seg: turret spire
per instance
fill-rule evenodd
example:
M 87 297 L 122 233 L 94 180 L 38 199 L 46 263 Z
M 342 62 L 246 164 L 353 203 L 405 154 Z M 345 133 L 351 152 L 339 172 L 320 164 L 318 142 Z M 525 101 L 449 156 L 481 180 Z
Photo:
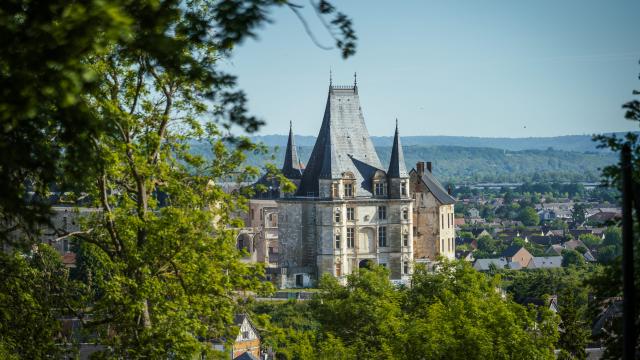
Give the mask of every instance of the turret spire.
M 282 172 L 284 176 L 290 179 L 300 179 L 302 176 L 302 167 L 297 153 L 297 149 L 294 142 L 294 137 L 292 129 L 292 123 L 290 120 L 290 128 L 287 145 L 285 153 L 284 163 L 282 168 Z
M 398 127 L 398 121 L 396 117 L 396 125 L 394 138 L 390 161 L 388 170 L 387 175 L 392 178 L 408 178 L 408 173 L 406 169 L 402 147 L 400 140 L 399 132 Z

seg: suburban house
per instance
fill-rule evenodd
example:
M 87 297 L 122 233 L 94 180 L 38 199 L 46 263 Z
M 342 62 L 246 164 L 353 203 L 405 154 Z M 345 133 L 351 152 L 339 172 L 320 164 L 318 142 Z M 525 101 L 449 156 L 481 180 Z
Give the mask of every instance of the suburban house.
M 510 246 L 502 252 L 501 257 L 505 258 L 509 263 L 519 263 L 521 267 L 525 268 L 529 266 L 529 264 L 533 257 L 525 248 L 519 245 L 514 245 Z
M 230 347 L 225 344 L 226 340 L 224 339 L 215 340 L 213 343 L 213 347 L 217 350 L 223 351 L 229 354 L 229 359 L 236 360 L 240 359 L 247 360 L 260 359 L 260 348 L 261 342 L 258 331 L 252 323 L 247 314 L 236 314 L 234 317 L 234 326 L 238 328 L 238 332 L 234 341 Z

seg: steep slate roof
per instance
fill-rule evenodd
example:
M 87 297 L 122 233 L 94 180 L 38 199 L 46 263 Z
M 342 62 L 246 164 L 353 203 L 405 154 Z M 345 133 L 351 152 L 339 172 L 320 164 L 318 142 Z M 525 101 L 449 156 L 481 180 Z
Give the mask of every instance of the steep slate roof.
M 283 175 L 289 179 L 302 179 L 303 167 L 298 156 L 297 149 L 294 142 L 294 136 L 292 130 L 292 124 L 290 121 L 290 129 L 282 170 Z
M 358 87 L 354 83 L 354 86 L 330 86 L 323 121 L 315 144 L 296 194 L 298 196 L 318 196 L 319 190 L 319 179 L 341 179 L 344 172 L 352 172 L 356 179 L 355 190 L 356 196 L 372 196 L 371 179 L 376 170 L 384 171 L 367 130 L 361 108 L 358 93 Z
M 430 171 L 426 170 L 422 176 L 421 179 L 424 184 L 434 196 L 438 201 L 444 205 L 450 205 L 455 203 L 455 199 L 450 195 L 448 193 L 440 183 L 433 175 Z M 414 168 L 410 172 L 416 172 L 417 176 L 417 172 Z
M 396 125 L 394 138 L 390 161 L 389 168 L 387 172 L 387 176 L 391 178 L 407 178 L 408 174 L 405 163 L 402 146 L 401 145 L 398 127 L 398 122 L 396 118 Z
M 502 252 L 501 257 L 506 257 L 504 258 L 512 257 L 519 251 L 523 248 L 522 246 L 515 244 L 513 245 L 512 245 L 507 248 Z

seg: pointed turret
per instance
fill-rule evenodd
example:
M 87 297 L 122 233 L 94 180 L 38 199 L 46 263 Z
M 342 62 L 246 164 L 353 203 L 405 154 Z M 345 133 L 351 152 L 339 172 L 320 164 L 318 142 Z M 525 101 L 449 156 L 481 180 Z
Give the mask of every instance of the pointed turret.
M 408 172 L 407 172 L 404 158 L 403 151 L 400 140 L 398 126 L 398 122 L 396 118 L 396 126 L 395 133 L 391 155 L 387 176 L 390 178 L 408 178 Z
M 303 167 L 299 160 L 296 147 L 294 141 L 294 137 L 292 129 L 292 124 L 290 121 L 290 130 L 286 149 L 285 154 L 284 163 L 282 169 L 283 175 L 289 179 L 302 179 L 302 171 Z

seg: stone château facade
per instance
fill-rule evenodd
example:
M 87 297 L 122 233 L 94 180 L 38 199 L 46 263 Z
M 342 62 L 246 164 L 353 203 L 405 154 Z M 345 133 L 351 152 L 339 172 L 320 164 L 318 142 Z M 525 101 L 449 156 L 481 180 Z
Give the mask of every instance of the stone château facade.
M 412 272 L 413 248 L 412 230 L 413 224 L 413 201 L 410 195 L 409 175 L 406 169 L 397 126 L 389 169 L 384 170 L 367 131 L 360 103 L 357 84 L 351 86 L 330 86 L 323 120 L 318 137 L 297 191 L 294 196 L 282 197 L 278 200 L 279 214 L 279 238 L 287 286 L 307 286 L 324 273 L 342 278 L 370 262 L 386 266 L 390 271 L 392 279 L 400 280 L 407 279 Z
M 295 194 L 282 194 L 277 183 L 265 176 L 256 182 L 268 190 L 257 194 L 249 203 L 249 212 L 244 216 L 247 227 L 241 230 L 238 237 L 238 247 L 246 249 L 250 255 L 248 261 L 264 262 L 267 266 L 267 276 L 280 287 L 310 287 L 325 273 L 341 279 L 370 263 L 383 265 L 389 269 L 392 280 L 407 281 L 413 272 L 414 261 L 434 261 L 439 256 L 453 258 L 455 253 L 453 217 L 453 199 L 431 173 L 430 163 L 426 172 L 424 162 L 418 163 L 417 170 L 407 171 L 397 124 L 388 168 L 384 169 L 367 131 L 358 93 L 356 82 L 353 86 L 329 86 L 324 116 L 317 139 L 306 167 L 300 161 L 294 142 L 293 131 L 289 133 L 282 174 L 298 186 Z

